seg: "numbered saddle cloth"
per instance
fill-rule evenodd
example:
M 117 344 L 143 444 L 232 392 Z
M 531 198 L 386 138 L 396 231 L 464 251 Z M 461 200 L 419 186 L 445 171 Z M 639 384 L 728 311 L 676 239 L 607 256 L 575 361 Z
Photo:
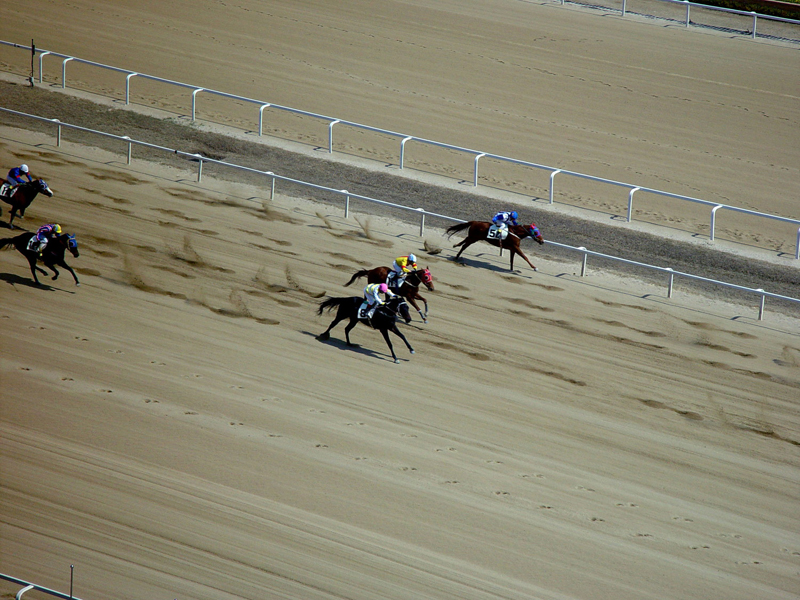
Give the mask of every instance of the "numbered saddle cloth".
M 508 235 L 508 228 L 505 226 L 498 226 L 493 224 L 490 227 L 487 234 L 487 239 L 492 240 L 504 240 Z
M 361 320 L 369 320 L 371 317 L 375 309 L 375 306 L 370 309 L 368 304 L 365 300 L 360 306 L 358 310 L 358 318 Z

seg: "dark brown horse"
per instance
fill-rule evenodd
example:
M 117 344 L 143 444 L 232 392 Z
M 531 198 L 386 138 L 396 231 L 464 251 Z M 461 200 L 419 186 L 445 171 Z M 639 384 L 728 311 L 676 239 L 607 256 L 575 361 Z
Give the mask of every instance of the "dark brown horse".
M 25 211 L 40 192 L 51 198 L 55 194 L 44 180 L 37 179 L 30 182 L 26 182 L 19 185 L 15 188 L 10 197 L 4 194 L 0 196 L 0 200 L 12 206 L 9 219 L 9 228 L 14 229 L 13 221 L 18 212 L 21 219 L 24 218 Z
M 539 230 L 533 222 L 530 226 L 516 225 L 509 225 L 508 234 L 505 239 L 501 239 L 496 234 L 496 229 L 491 229 L 492 222 L 471 221 L 453 225 L 445 231 L 449 238 L 455 233 L 468 229 L 468 237 L 453 246 L 461 247 L 456 256 L 456 261 L 465 249 L 476 242 L 483 241 L 495 246 L 511 251 L 510 268 L 513 272 L 514 257 L 518 254 L 536 271 L 537 269 L 520 249 L 520 243 L 523 238 L 530 237 L 540 244 L 544 244 L 544 240 Z
M 316 338 L 322 341 L 330 339 L 330 332 L 339 322 L 349 319 L 349 323 L 345 329 L 346 342 L 348 346 L 354 346 L 350 341 L 349 333 L 359 322 L 363 323 L 381 332 L 390 350 L 395 363 L 399 363 L 388 334 L 390 331 L 402 339 L 412 355 L 415 351 L 396 324 L 398 316 L 404 319 L 406 323 L 411 321 L 408 306 L 402 297 L 396 296 L 389 299 L 386 303 L 375 308 L 373 316 L 367 320 L 359 318 L 359 310 L 365 299 L 359 297 L 341 298 L 330 298 L 320 303 L 317 313 L 321 315 L 325 310 L 331 311 L 337 309 L 336 317 L 327 329 Z
M 49 273 L 36 265 L 37 261 L 43 262 L 54 274 L 52 279 L 56 280 L 60 273 L 55 267 L 60 265 L 71 273 L 77 285 L 81 285 L 74 271 L 65 261 L 65 251 L 69 250 L 74 257 L 79 257 L 78 244 L 75 236 L 65 233 L 54 236 L 50 239 L 41 256 L 37 252 L 28 249 L 29 242 L 36 235 L 32 233 L 24 233 L 12 238 L 0 239 L 0 248 L 5 248 L 13 245 L 15 249 L 25 256 L 29 262 L 32 275 L 36 284 L 40 284 L 37 275 L 37 270 L 45 276 Z
M 368 283 L 387 283 L 393 292 L 407 299 L 418 312 L 424 323 L 427 323 L 428 305 L 427 301 L 419 292 L 419 288 L 420 284 L 424 284 L 429 291 L 434 291 L 434 286 L 432 276 L 428 268 L 415 270 L 408 274 L 403 283 L 399 288 L 393 283 L 388 281 L 388 277 L 392 270 L 390 267 L 378 267 L 370 270 L 361 270 L 355 273 L 351 278 L 344 286 L 346 287 L 350 285 L 357 279 L 363 277 L 367 277 Z M 424 303 L 425 309 L 423 314 L 415 300 L 420 300 Z

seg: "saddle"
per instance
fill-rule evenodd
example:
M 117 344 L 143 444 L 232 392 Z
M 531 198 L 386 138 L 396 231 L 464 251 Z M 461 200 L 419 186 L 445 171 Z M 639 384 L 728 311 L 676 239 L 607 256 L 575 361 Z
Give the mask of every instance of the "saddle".
M 405 276 L 397 273 L 393 271 L 390 271 L 387 277 L 386 283 L 388 287 L 394 289 L 398 289 L 402 286 L 405 281 Z
M 499 240 L 497 241 L 505 240 L 509 232 L 507 226 L 499 226 L 492 224 L 489 228 L 487 234 L 487 239 L 492 240 Z

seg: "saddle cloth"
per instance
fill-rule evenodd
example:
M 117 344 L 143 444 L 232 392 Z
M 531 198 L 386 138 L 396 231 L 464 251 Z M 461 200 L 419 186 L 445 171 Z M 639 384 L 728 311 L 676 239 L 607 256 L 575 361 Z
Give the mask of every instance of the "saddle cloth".
M 8 182 L 3 181 L 3 182 L 0 186 L 0 196 L 6 197 L 8 194 L 8 192 L 11 188 L 10 184 L 6 183 Z
M 494 240 L 504 240 L 508 235 L 508 231 L 507 227 L 503 227 L 492 224 L 489 228 L 487 235 L 487 239 Z
M 38 252 L 40 247 L 40 243 L 34 235 L 29 241 L 27 245 L 27 250 L 33 252 Z
M 398 289 L 402 286 L 405 281 L 405 276 L 397 273 L 393 271 L 390 271 L 387 277 L 386 283 L 388 287 Z
M 373 309 L 368 309 L 368 305 L 367 301 L 363 301 L 358 310 L 358 318 L 361 320 L 369 320 L 374 312 L 376 307 L 371 308 Z

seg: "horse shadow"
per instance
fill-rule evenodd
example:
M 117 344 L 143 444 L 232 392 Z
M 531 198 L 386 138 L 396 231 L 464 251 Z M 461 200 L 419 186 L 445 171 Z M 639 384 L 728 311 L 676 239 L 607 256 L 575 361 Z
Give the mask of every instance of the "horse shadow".
M 319 340 L 318 337 L 319 334 L 308 331 L 303 331 L 302 333 L 313 338 L 320 343 L 337 348 L 338 350 L 352 352 L 366 357 L 380 359 L 394 364 L 394 360 L 390 354 L 386 354 L 363 347 L 359 344 L 354 344 L 349 347 L 344 339 L 337 339 L 332 337 L 326 340 Z M 407 361 L 407 359 L 400 359 Z M 382 339 L 380 337 L 376 339 Z
M 521 269 L 515 268 L 513 271 L 504 266 L 498 264 L 481 258 L 485 253 L 481 253 L 468 257 L 462 256 L 456 259 L 454 255 L 446 258 L 447 261 L 460 266 L 464 266 L 475 267 L 505 275 L 512 274 L 531 279 L 529 275 L 525 275 Z M 491 255 L 499 257 L 499 253 L 496 255 Z
M 49 291 L 55 291 L 58 289 L 46 283 L 37 284 L 34 280 L 29 277 L 21 277 L 21 276 L 9 273 L 0 273 L 0 280 L 14 286 L 19 285 L 28 287 L 39 290 L 43 289 Z

